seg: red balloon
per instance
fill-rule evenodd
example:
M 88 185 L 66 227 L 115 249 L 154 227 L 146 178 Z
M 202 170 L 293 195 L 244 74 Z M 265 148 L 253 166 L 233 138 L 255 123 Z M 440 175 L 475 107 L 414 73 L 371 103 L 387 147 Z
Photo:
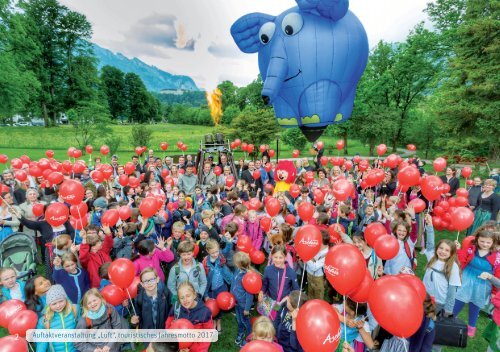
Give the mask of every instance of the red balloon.
M 142 216 L 146 218 L 149 218 L 155 215 L 159 208 L 157 200 L 153 197 L 145 197 L 141 202 L 139 208 L 139 210 Z
M 160 145 L 160 147 L 162 151 L 166 151 L 168 148 L 168 143 L 166 142 L 161 142 Z
M 268 152 L 269 157 L 272 158 L 275 156 L 275 150 L 271 149 L 269 149 Z
M 421 325 L 423 316 L 423 304 L 419 304 L 421 301 L 416 290 L 399 277 L 391 275 L 387 275 L 376 280 L 373 284 L 369 295 L 368 304 L 373 315 L 378 323 L 386 330 L 392 334 L 399 337 L 407 338 L 413 335 Z M 401 314 L 393 314 L 398 311 Z
M 136 169 L 135 165 L 131 162 L 127 162 L 124 167 L 124 172 L 128 175 L 130 175 L 134 173 Z
M 345 231 L 344 227 L 340 223 L 336 223 L 329 226 L 328 230 L 330 238 L 330 243 L 338 244 L 343 242 L 340 233 L 344 233 Z
M 369 224 L 366 228 L 364 234 L 366 241 L 367 242 L 369 246 L 373 246 L 377 238 L 379 237 L 387 234 L 387 232 L 386 228 L 382 224 L 378 222 L 376 222 Z
M 131 284 L 129 286 L 125 291 L 126 295 L 131 297 L 128 298 L 134 299 L 137 296 L 138 292 L 139 285 L 140 281 L 140 277 L 136 276 L 133 280 Z
M 340 328 L 340 322 L 337 313 L 333 307 L 323 300 L 315 299 L 306 302 L 300 309 L 297 316 L 296 325 L 296 329 L 297 337 L 304 351 L 327 352 L 335 351 L 341 339 Z
M 437 216 L 433 216 L 432 219 L 432 223 L 435 228 L 439 231 L 441 231 L 443 227 L 441 218 Z
M 44 205 L 40 203 L 37 203 L 33 205 L 32 209 L 33 215 L 35 215 L 37 217 L 41 216 L 43 214 L 44 206 Z
M 92 145 L 87 145 L 85 148 L 87 154 L 92 154 L 93 150 L 93 149 Z
M 469 192 L 464 188 L 458 188 L 456 192 L 456 196 L 459 197 L 461 197 L 468 198 Z
M 273 344 L 267 341 L 261 340 L 252 340 L 244 345 L 240 351 L 241 352 L 278 352 L 281 350 Z
M 306 183 L 310 184 L 311 183 L 314 181 L 314 173 L 311 171 L 307 171 L 305 175 L 305 177 Z
M 260 225 L 264 232 L 269 232 L 271 228 L 272 224 L 272 222 L 271 218 L 267 217 L 262 217 L 260 220 Z
M 236 245 L 237 245 L 238 250 L 246 253 L 250 253 L 251 250 L 253 245 L 252 244 L 252 240 L 249 236 L 245 235 L 240 235 L 238 238 Z
M 443 183 L 443 185 L 441 187 L 441 193 L 444 194 L 449 193 L 450 189 L 451 189 L 449 184 L 445 183 Z
M 214 317 L 216 316 L 220 313 L 220 309 L 215 299 L 209 299 L 205 302 L 205 306 L 210 309 L 210 310 L 212 313 L 212 317 Z
M 262 279 L 260 274 L 254 271 L 249 270 L 243 277 L 242 282 L 242 283 L 245 290 L 249 293 L 253 294 L 257 294 L 261 291 L 262 287 Z
M 102 172 L 98 170 L 95 170 L 90 173 L 90 175 L 91 177 L 94 182 L 99 184 L 103 182 L 104 182 L 104 176 Z
M 100 147 L 100 152 L 103 156 L 107 156 L 105 155 L 109 154 L 109 147 L 106 145 L 104 145 Z
M 462 249 L 466 249 L 470 247 L 471 247 L 473 240 L 474 242 L 475 236 L 468 236 L 463 239 L 461 247 Z
M 293 158 L 298 158 L 300 155 L 300 151 L 296 149 L 292 151 L 292 154 Z
M 228 175 L 227 177 L 226 175 L 225 184 L 226 182 L 226 187 L 229 188 L 233 187 L 234 183 L 235 183 L 235 179 L 234 176 L 230 175 Z
M 48 158 L 53 158 L 54 156 L 54 152 L 51 150 L 47 150 L 46 149 L 45 154 Z
M 248 206 L 247 206 L 249 210 L 257 210 L 261 207 L 261 203 L 258 198 L 251 198 L 248 203 Z
M 390 154 L 385 160 L 385 165 L 391 169 L 393 169 L 397 167 L 399 163 L 399 159 L 397 155 L 395 154 Z
M 236 301 L 234 295 L 228 292 L 222 292 L 220 293 L 219 293 L 216 299 L 218 305 L 220 309 L 225 310 L 231 310 L 236 305 Z
M 408 150 L 410 151 L 414 151 L 416 150 L 416 146 L 412 144 L 408 144 L 407 147 Z
M 387 146 L 385 144 L 382 144 L 378 145 L 376 149 L 377 151 L 377 155 L 380 156 L 384 155 L 387 151 Z
M 4 154 L 0 154 L 0 163 L 3 164 L 7 163 L 8 161 L 8 156 Z
M 311 203 L 307 202 L 303 202 L 305 203 L 300 204 L 298 208 L 298 214 L 301 220 L 306 221 L 310 221 L 312 218 L 314 214 L 314 207 Z
M 314 202 L 318 205 L 322 203 L 323 203 L 325 196 L 321 189 L 315 189 L 313 193 L 314 198 Z
M 294 226 L 296 223 L 296 219 L 294 215 L 292 214 L 288 214 L 285 219 L 286 222 L 292 226 Z
M 23 310 L 15 315 L 8 325 L 8 330 L 11 335 L 18 335 L 25 338 L 27 330 L 31 329 L 35 329 L 37 324 L 38 318 L 37 314 L 33 311 L 29 310 Z
M 320 251 L 322 242 L 322 237 L 321 233 L 317 227 L 313 225 L 304 225 L 298 230 L 294 240 L 296 250 L 300 258 L 305 262 L 309 261 L 311 259 Z
M 349 197 L 353 192 L 354 188 L 353 184 L 349 181 L 345 179 L 339 179 L 333 183 L 332 192 L 337 200 L 342 201 L 346 201 Z
M 326 156 L 322 156 L 320 159 L 320 162 L 322 166 L 326 166 L 328 163 L 328 158 Z
M 366 269 L 364 278 L 360 285 L 351 293 L 347 296 L 352 300 L 359 303 L 366 303 L 368 300 L 370 290 L 372 285 L 374 281 L 372 275 L 368 269 Z
M 252 174 L 252 176 L 254 179 L 255 180 L 259 179 L 261 176 L 260 171 L 258 170 L 254 170 Z
M 459 207 L 463 207 L 468 205 L 468 199 L 465 197 L 460 197 L 462 196 L 455 198 L 455 205 Z
M 366 270 L 366 264 L 363 256 L 357 247 L 351 244 L 342 243 L 335 246 L 330 249 L 325 258 L 324 271 L 327 278 L 337 292 L 338 292 L 342 295 L 346 295 L 360 285 L 363 280 L 364 274 Z
M 440 172 L 444 170 L 445 169 L 447 164 L 446 159 L 439 157 L 440 158 L 436 158 L 433 162 L 433 167 L 436 172 Z
M 262 264 L 265 260 L 265 256 L 263 252 L 259 250 L 255 250 L 250 252 L 250 258 L 252 263 L 257 265 Z
M 125 258 L 118 258 L 113 261 L 110 265 L 108 271 L 108 275 L 111 282 L 118 287 L 125 289 L 129 287 L 133 281 L 135 276 L 135 268 L 133 264 L 129 259 Z
M 76 158 L 80 158 L 82 155 L 82 151 L 79 149 L 75 149 L 73 152 L 73 157 Z
M 462 231 L 467 229 L 473 224 L 474 220 L 474 214 L 469 208 L 465 207 L 457 207 L 451 214 L 450 222 L 454 229 L 458 231 Z
M 69 208 L 62 203 L 51 203 L 47 208 L 45 212 L 45 220 L 51 225 L 55 227 L 63 225 L 68 219 L 69 215 Z
M 419 184 L 420 182 L 420 173 L 417 169 L 410 166 L 407 166 L 401 170 L 397 175 L 398 180 L 400 184 L 408 186 L 414 186 Z
M 421 187 L 422 193 L 427 200 L 431 201 L 439 199 L 441 197 L 442 191 L 441 187 L 443 186 L 443 182 L 442 181 L 439 177 L 431 175 L 424 178 L 423 179 L 421 183 Z
M 70 214 L 77 219 L 80 219 L 86 215 L 88 211 L 88 206 L 86 202 L 81 202 L 77 205 L 72 205 L 70 208 Z
M 414 198 L 416 199 L 411 200 L 408 205 L 409 206 L 413 207 L 415 211 L 415 213 L 420 213 L 426 209 L 426 206 L 425 201 L 419 198 Z
M 281 209 L 281 205 L 278 199 L 276 198 L 270 198 L 267 202 L 265 206 L 267 213 L 272 217 L 278 215 Z
M 72 180 L 65 180 L 62 184 L 59 189 L 59 194 L 64 200 L 66 202 L 73 205 L 77 205 L 83 200 L 84 194 L 84 187 L 80 182 Z
M 295 199 L 296 198 L 300 195 L 300 187 L 296 184 L 292 184 L 289 191 L 290 195 Z
M 74 164 L 72 168 L 73 172 L 78 174 L 83 172 L 87 166 L 80 160 Z
M 129 179 L 127 175 L 125 174 L 123 174 L 118 177 L 118 183 L 123 187 L 127 186 L 129 181 Z
M 0 338 L 0 352 L 27 352 L 28 350 L 28 346 L 27 342 L 24 338 L 17 336 L 13 335 L 9 335 L 2 338 Z
M 110 226 L 111 227 L 115 226 L 119 219 L 119 213 L 117 209 L 110 209 L 106 211 L 102 214 L 101 220 L 101 224 Z
M 259 150 L 261 153 L 264 153 L 266 150 L 267 149 L 265 145 L 260 145 Z
M 51 185 L 57 185 L 63 182 L 64 180 L 64 175 L 59 172 L 51 172 L 47 178 L 47 180 L 50 184 Z
M 386 234 L 379 237 L 374 241 L 373 247 L 378 257 L 384 260 L 389 260 L 393 258 L 398 254 L 399 250 L 399 244 L 398 240 L 394 236 Z
M 73 157 L 74 151 L 77 149 L 74 147 L 69 147 L 67 151 L 68 158 L 69 157 Z
M 339 151 L 343 149 L 345 144 L 344 141 L 345 140 L 338 140 L 336 143 L 336 147 Z
M 422 303 L 425 301 L 426 297 L 427 294 L 426 289 L 423 283 L 416 275 L 408 274 L 398 274 L 397 276 L 407 282 L 417 293 Z
M 130 218 L 132 214 L 131 211 L 130 207 L 126 206 L 121 206 L 118 211 L 120 219 L 123 221 L 124 221 Z
M 15 177 L 18 181 L 22 182 L 27 180 L 28 175 L 27 175 L 26 171 L 22 170 L 19 170 L 15 172 Z
M 473 180 L 467 180 L 466 183 L 467 186 L 473 186 L 474 183 Z
M 472 173 L 472 169 L 471 168 L 466 166 L 462 169 L 461 174 L 464 178 L 468 178 L 470 177 Z
M 25 304 L 21 301 L 16 299 L 12 299 L 4 302 L 0 305 L 0 327 L 7 328 L 10 322 L 16 314 L 27 309 Z
M 121 305 L 124 300 L 127 299 L 126 295 L 122 288 L 119 287 L 113 284 L 112 284 L 105 286 L 101 291 L 101 293 L 106 302 L 114 306 Z
M 221 167 L 217 166 L 215 166 L 213 171 L 216 176 L 220 176 L 222 174 L 222 170 Z

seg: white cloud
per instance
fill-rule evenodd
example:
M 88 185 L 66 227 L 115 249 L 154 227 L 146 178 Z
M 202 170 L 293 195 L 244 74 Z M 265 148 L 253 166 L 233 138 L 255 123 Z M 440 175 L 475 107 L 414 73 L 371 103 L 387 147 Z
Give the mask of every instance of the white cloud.
M 221 80 L 232 79 L 236 85 L 246 85 L 258 75 L 257 54 L 247 55 L 239 52 L 230 35 L 229 28 L 239 17 L 251 12 L 260 12 L 276 15 L 297 4 L 292 0 L 150 0 L 145 1 L 129 0 L 60 0 L 61 4 L 86 15 L 93 26 L 94 33 L 92 40 L 96 43 L 115 52 L 120 52 L 129 57 L 137 57 L 143 61 L 171 73 L 191 76 L 199 87 L 212 90 Z M 370 47 L 375 46 L 379 40 L 391 41 L 401 41 L 418 22 L 426 19 L 426 15 L 422 12 L 429 0 L 385 0 L 376 2 L 372 0 L 350 0 L 350 8 L 358 17 L 364 25 L 368 35 Z M 173 25 L 167 19 L 175 21 Z

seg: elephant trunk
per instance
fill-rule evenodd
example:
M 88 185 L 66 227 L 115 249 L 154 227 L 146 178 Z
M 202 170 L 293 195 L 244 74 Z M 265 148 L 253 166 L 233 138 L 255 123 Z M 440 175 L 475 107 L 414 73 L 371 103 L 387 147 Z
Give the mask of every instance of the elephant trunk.
M 263 88 L 262 93 L 262 99 L 266 105 L 271 104 L 276 97 L 281 88 L 281 86 L 286 78 L 286 75 L 288 71 L 287 57 L 284 48 L 284 43 L 280 40 L 275 43 L 272 49 L 271 56 L 267 70 Z

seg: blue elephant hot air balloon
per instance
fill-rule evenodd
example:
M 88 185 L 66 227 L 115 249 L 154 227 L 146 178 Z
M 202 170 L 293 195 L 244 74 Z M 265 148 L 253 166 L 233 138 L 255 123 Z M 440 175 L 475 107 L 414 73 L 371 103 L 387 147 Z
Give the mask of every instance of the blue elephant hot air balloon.
M 265 103 L 273 105 L 279 126 L 286 127 L 299 127 L 310 141 L 315 141 L 329 124 L 345 122 L 351 115 L 357 84 L 366 66 L 368 55 L 368 43 L 365 30 L 358 18 L 349 9 L 349 0 L 296 0 L 298 7 L 290 8 L 276 17 L 261 13 L 251 13 L 240 18 L 231 26 L 231 35 L 242 52 L 249 53 L 259 52 L 259 68 L 264 84 L 261 95 Z

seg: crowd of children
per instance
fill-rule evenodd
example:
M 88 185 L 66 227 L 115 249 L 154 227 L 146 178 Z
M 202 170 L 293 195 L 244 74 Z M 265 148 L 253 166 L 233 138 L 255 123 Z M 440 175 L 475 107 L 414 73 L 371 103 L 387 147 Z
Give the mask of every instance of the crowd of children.
M 397 169 L 387 171 L 383 182 L 375 187 L 361 188 L 366 172 L 335 165 L 330 171 L 317 165 L 317 179 L 307 183 L 305 174 L 315 169 L 306 162 L 297 163 L 297 184 L 301 193 L 294 198 L 289 191 L 273 194 L 275 164 L 266 169 L 267 155 L 262 161 L 236 164 L 238 182 L 233 185 L 225 181 L 233 169 L 225 156 L 218 165 L 211 159 L 203 165 L 201 178 L 193 174 L 194 164 L 183 156 L 175 166 L 170 159 L 163 161 L 151 153 L 143 166 L 133 157 L 136 175 L 144 178 L 138 187 L 120 186 L 117 180 L 124 171 L 114 157 L 113 175 L 107 185 L 94 183 L 87 168 L 82 174 L 67 175 L 82 182 L 86 189 L 84 200 L 89 209 L 87 226 L 76 231 L 69 222 L 57 227 L 52 226 L 42 217 L 36 218 L 31 211 L 35 203 L 65 202 L 59 197 L 57 186 L 52 193 L 44 189 L 42 180 L 29 176 L 28 184 L 13 180 L 4 170 L 2 200 L 25 189 L 26 197 L 15 207 L 14 201 L 4 205 L 3 214 L 8 205 L 9 223 L 0 219 L 5 227 L 16 223 L 37 238 L 46 269 L 27 281 L 19 280 L 14 269 L 6 267 L 0 269 L 1 300 L 19 299 L 39 316 L 38 329 L 122 329 L 126 328 L 155 329 L 169 328 L 176 320 L 184 318 L 200 329 L 216 329 L 222 337 L 228 333 L 222 318 L 235 320 L 237 328 L 234 351 L 253 340 L 269 341 L 280 351 L 303 351 L 296 332 L 297 315 L 301 305 L 311 299 L 328 300 L 339 314 L 342 340 L 337 351 L 399 351 L 402 345 L 377 323 L 366 303 L 357 303 L 348 298 L 344 303 L 325 278 L 323 268 L 328 250 L 340 242 L 353 243 L 364 257 L 368 271 L 373 278 L 402 273 L 415 273 L 417 265 L 425 268 L 423 278 L 428 297 L 421 329 L 405 342 L 412 352 L 431 351 L 436 315 L 455 316 L 468 304 L 468 336 L 475 337 L 479 312 L 500 301 L 497 289 L 500 283 L 499 227 L 496 221 L 487 221 L 478 225 L 473 237 L 462 248 L 460 242 L 443 239 L 436 243 L 432 217 L 428 211 L 417 214 L 408 201 L 420 197 L 429 205 L 417 185 L 403 193 L 397 185 Z M 109 284 L 108 269 L 111 262 L 118 257 L 131 259 L 140 282 L 136 298 L 116 306 L 108 304 L 99 291 Z M 399 251 L 393 259 L 381 260 L 363 235 L 366 227 L 373 222 L 380 222 L 398 241 Z M 322 234 L 321 248 L 305 268 L 294 247 L 295 232 L 305 223 L 316 225 Z M 36 352 L 54 351 L 107 352 L 120 351 L 124 347 L 118 342 L 73 343 L 69 341 L 36 343 Z M 214 316 L 204 302 L 216 298 L 222 292 L 231 292 L 236 300 L 234 314 L 220 313 Z M 344 178 L 354 183 L 355 191 L 347 201 L 337 202 L 330 193 L 334 180 Z M 131 215 L 113 226 L 102 222 L 104 211 L 129 206 Z M 153 217 L 144 218 L 138 208 L 145 197 L 154 197 L 162 201 L 162 207 Z M 496 309 L 486 335 L 491 351 L 499 351 L 498 327 L 500 313 Z M 262 289 L 255 295 L 246 291 L 242 278 L 251 270 L 262 276 Z M 280 201 L 280 213 L 269 221 L 271 225 L 264 230 L 261 220 L 268 217 L 264 202 L 273 195 Z M 252 265 L 252 255 L 238 249 L 238 238 L 250 237 L 254 253 L 261 251 L 268 257 Z M 306 222 L 299 218 L 298 206 L 305 202 L 314 205 L 314 218 Z M 151 343 L 146 351 L 178 351 L 177 343 Z M 196 342 L 181 351 L 209 351 L 210 342 Z M 321 189 L 330 196 L 316 204 L 314 190 Z M 340 223 L 339 238 L 333 238 L 327 228 L 336 223 Z M 427 263 L 417 263 L 418 250 L 427 257 Z M 453 182 L 453 192 L 457 181 L 449 177 L 445 181 Z M 423 177 L 426 171 L 415 161 Z M 225 172 L 215 176 L 215 167 Z M 261 315 L 251 324 L 251 316 Z

